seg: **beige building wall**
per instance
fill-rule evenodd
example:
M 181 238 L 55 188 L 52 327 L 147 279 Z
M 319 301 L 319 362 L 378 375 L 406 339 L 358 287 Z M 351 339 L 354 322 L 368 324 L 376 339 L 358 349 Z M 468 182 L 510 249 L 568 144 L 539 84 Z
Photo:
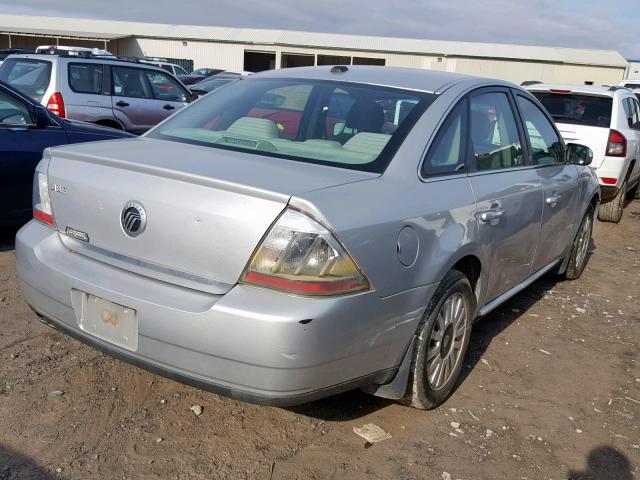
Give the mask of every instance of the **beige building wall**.
M 455 72 L 460 73 L 500 79 L 510 81 L 518 84 L 526 80 L 535 80 L 558 83 L 583 84 L 588 81 L 598 84 L 616 84 L 623 79 L 625 68 L 558 64 L 539 62 L 531 62 L 512 60 L 477 59 L 463 58 L 456 58 L 455 63 Z

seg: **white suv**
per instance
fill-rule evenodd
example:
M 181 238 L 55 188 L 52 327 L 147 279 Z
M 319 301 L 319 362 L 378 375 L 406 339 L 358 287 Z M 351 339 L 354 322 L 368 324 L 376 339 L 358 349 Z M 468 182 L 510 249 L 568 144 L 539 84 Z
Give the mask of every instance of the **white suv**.
M 594 151 L 594 157 L 591 166 L 596 172 L 602 191 L 602 201 L 598 216 L 601 221 L 619 222 L 622 216 L 627 192 L 634 190 L 636 199 L 640 197 L 640 104 L 635 94 L 630 90 L 624 87 L 564 85 L 536 83 L 525 86 L 549 111 L 565 141 L 587 145 Z

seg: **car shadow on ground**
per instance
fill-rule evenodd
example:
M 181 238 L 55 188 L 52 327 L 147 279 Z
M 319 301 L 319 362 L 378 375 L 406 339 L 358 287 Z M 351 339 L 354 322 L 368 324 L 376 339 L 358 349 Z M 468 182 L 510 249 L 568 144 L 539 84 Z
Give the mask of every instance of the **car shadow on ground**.
M 599 446 L 591 451 L 587 459 L 587 469 L 583 471 L 569 471 L 567 478 L 569 480 L 631 480 L 635 477 L 631 471 L 630 461 L 623 453 L 612 447 L 608 446 Z
M 531 307 L 544 297 L 545 293 L 553 289 L 561 279 L 559 275 L 547 274 L 537 281 L 490 313 L 480 319 L 474 324 L 469 347 L 460 376 L 451 394 L 453 396 L 459 387 L 466 379 L 480 361 L 494 338 L 516 321 L 523 318 Z M 376 397 L 365 393 L 359 390 L 355 390 L 310 403 L 295 407 L 289 407 L 288 410 L 303 415 L 328 421 L 347 421 L 357 419 L 375 412 L 395 402 L 391 400 Z M 590 245 L 587 266 L 596 246 L 592 239 Z
M 15 247 L 15 236 L 19 228 L 20 227 L 5 227 L 0 229 L 0 252 L 13 250 Z
M 0 480 L 19 479 L 23 479 L 54 480 L 52 479 L 60 480 L 64 478 L 62 475 L 52 475 L 47 467 L 40 465 L 32 459 L 0 443 Z

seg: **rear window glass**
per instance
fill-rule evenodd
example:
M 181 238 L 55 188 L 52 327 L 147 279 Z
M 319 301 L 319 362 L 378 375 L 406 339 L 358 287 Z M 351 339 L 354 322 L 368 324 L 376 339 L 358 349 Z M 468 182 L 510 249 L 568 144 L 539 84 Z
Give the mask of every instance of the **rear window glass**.
M 233 81 L 232 79 L 215 79 L 217 80 L 204 81 L 198 84 L 192 88 L 192 90 L 205 92 L 209 92 L 214 90 Z
M 608 128 L 611 122 L 612 108 L 612 97 L 606 97 L 576 94 L 560 94 L 545 92 L 531 92 L 538 98 L 557 123 L 564 123 Z
M 232 83 L 215 94 L 199 100 L 147 134 L 151 137 L 218 148 L 251 152 L 265 157 L 269 156 L 375 172 L 383 172 L 393 154 L 418 118 L 435 99 L 435 95 L 386 87 L 330 81 L 281 79 L 249 79 Z
M 3 62 L 0 68 L 0 80 L 10 85 L 36 101 L 40 102 L 49 85 L 50 81 L 52 65 L 50 61 L 32 59 L 10 58 Z
M 102 92 L 103 74 L 103 69 L 101 64 L 93 63 L 71 63 L 68 68 L 69 84 L 70 88 L 74 91 L 80 93 L 100 94 Z

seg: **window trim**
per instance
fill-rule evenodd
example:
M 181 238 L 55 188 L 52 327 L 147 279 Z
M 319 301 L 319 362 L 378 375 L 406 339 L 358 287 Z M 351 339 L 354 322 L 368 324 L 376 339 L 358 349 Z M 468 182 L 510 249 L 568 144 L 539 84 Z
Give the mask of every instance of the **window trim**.
M 468 118 L 470 119 L 471 100 L 475 97 L 485 94 L 494 93 L 503 93 L 507 98 L 516 126 L 518 137 L 524 158 L 524 161 L 522 165 L 483 170 L 478 170 L 472 144 L 467 153 L 467 164 L 470 165 L 468 172 L 469 175 L 482 175 L 519 170 L 535 167 L 531 161 L 530 151 L 528 147 L 527 139 L 523 137 L 524 133 L 521 117 L 513 96 L 511 89 L 505 86 L 489 86 L 487 87 L 481 87 L 472 91 L 467 95 L 468 99 Z M 468 139 L 468 143 L 471 142 L 471 134 Z M 469 120 L 469 133 L 470 133 L 471 125 Z
M 100 95 L 104 94 L 105 65 L 97 62 L 74 62 L 76 61 L 67 63 L 67 84 L 74 93 L 90 95 Z M 102 70 L 102 80 L 100 90 L 100 92 L 89 92 L 85 91 L 77 90 L 72 86 L 71 81 L 71 67 L 77 65 L 84 65 L 99 66 Z
M 428 147 L 422 157 L 419 167 L 419 179 L 425 180 L 444 177 L 448 178 L 461 176 L 465 176 L 469 171 L 469 159 L 468 155 L 469 151 L 469 106 L 468 95 L 464 95 L 461 99 L 454 103 L 452 107 L 443 115 L 442 120 L 438 125 L 432 139 L 429 143 Z M 462 145 L 462 156 L 465 168 L 461 171 L 457 171 L 426 173 L 427 163 L 438 141 L 444 133 L 445 126 L 458 107 L 463 103 L 461 134 L 463 140 Z
M 566 144 L 553 119 L 546 109 L 536 97 L 523 91 L 512 89 L 512 94 L 514 98 L 518 114 L 518 119 L 526 139 L 527 164 L 529 164 L 535 168 L 541 168 L 565 165 L 569 162 L 565 161 L 548 164 L 535 164 L 533 160 L 533 151 L 530 138 L 526 126 L 526 122 L 523 114 L 517 103 L 517 97 L 521 97 L 532 102 L 550 123 L 559 140 L 562 145 L 563 151 L 563 158 L 565 158 Z

